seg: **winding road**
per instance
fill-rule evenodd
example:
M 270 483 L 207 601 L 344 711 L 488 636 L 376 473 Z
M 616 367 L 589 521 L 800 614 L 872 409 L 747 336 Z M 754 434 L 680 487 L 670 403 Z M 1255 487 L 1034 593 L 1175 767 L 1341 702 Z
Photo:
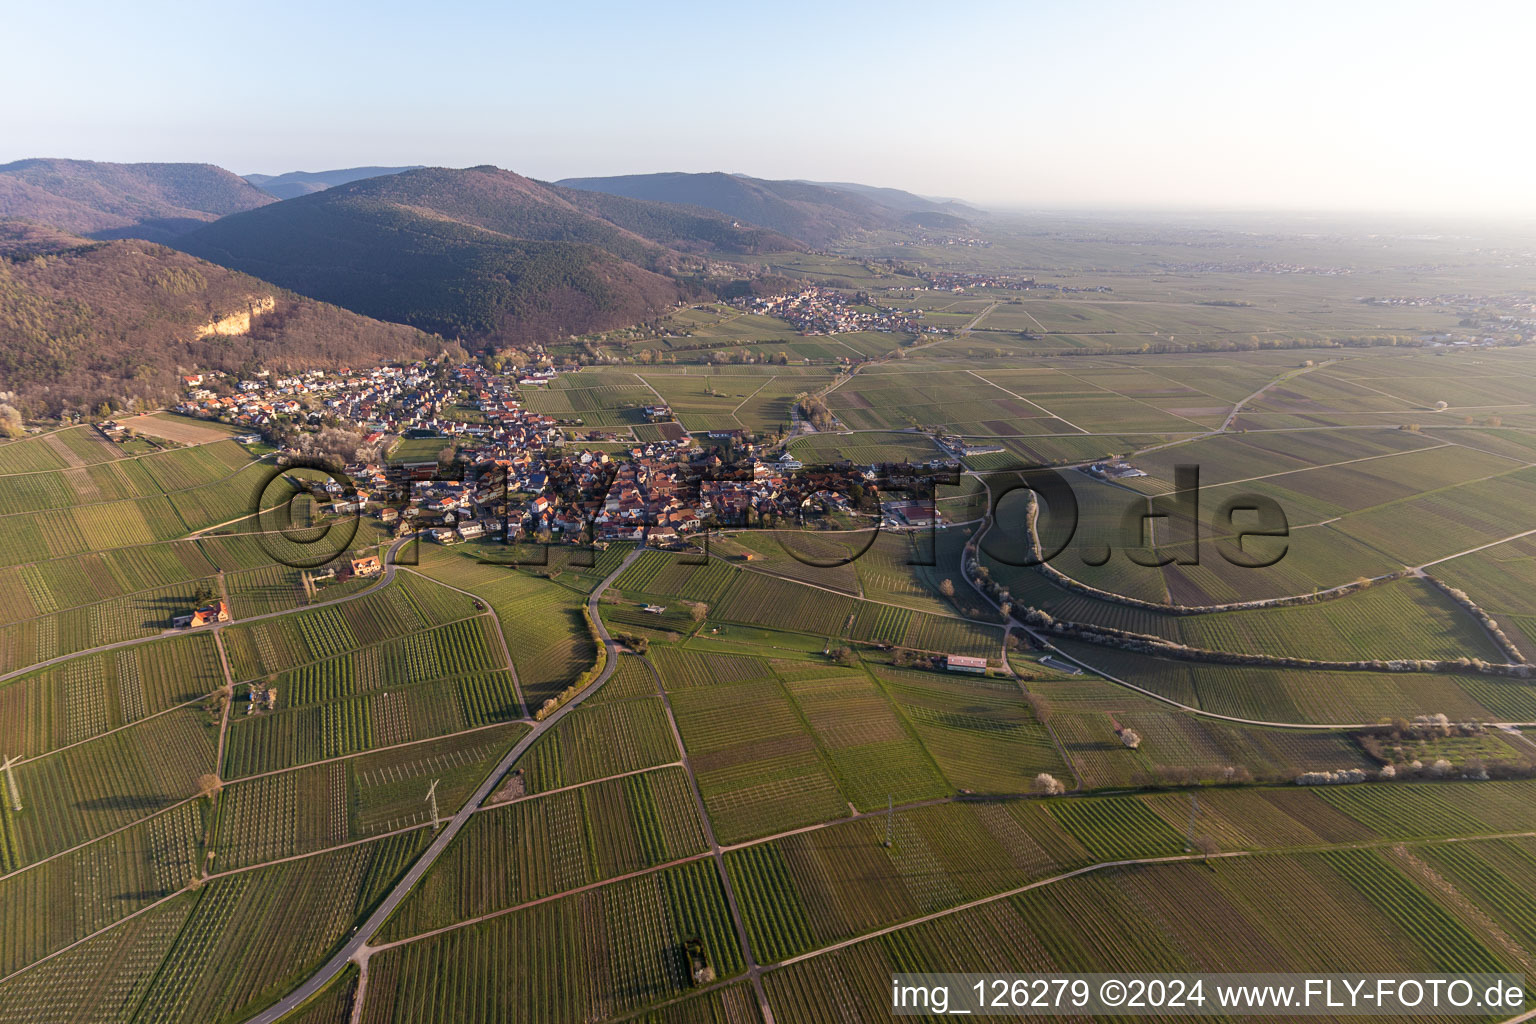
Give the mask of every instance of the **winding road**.
M 328 961 L 297 988 L 265 1010 L 247 1019 L 246 1024 L 272 1024 L 293 1011 L 322 990 L 356 957 L 368 949 L 367 940 L 378 931 L 447 848 L 480 806 L 529 747 L 608 680 L 617 667 L 619 651 L 598 614 L 599 597 L 645 549 L 638 547 L 629 553 L 620 565 L 593 590 L 587 602 L 594 627 L 607 650 L 606 666 L 591 683 L 532 729 L 510 749 L 479 787 L 444 826 L 430 845 L 361 925 L 357 927 Z

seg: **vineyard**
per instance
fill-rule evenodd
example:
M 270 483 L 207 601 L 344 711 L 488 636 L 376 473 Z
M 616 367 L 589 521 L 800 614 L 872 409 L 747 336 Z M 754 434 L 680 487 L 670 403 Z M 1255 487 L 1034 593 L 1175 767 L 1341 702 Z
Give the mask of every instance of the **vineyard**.
M 198 792 L 198 778 L 212 771 L 215 752 L 214 737 L 207 714 L 199 706 L 171 712 L 76 747 L 22 762 L 14 771 L 25 809 L 9 816 L 8 826 L 14 830 L 21 859 L 27 863 L 62 851 L 139 820 L 149 814 L 188 799 Z
M 318 965 L 335 942 L 348 931 L 360 910 L 371 903 L 423 847 L 425 836 L 418 832 L 243 874 L 215 878 L 190 897 L 182 925 L 160 956 L 141 963 L 122 981 L 133 985 L 129 1002 L 135 1020 L 166 1024 L 227 1019 L 269 1004 L 304 972 Z M 31 986 L 50 979 L 56 986 L 88 964 L 114 964 L 111 932 L 46 965 L 41 975 L 31 971 L 8 995 L 22 997 Z M 222 971 L 219 966 L 232 961 L 244 965 L 240 971 Z
M 182 804 L 160 815 L 43 864 L 0 877 L 0 978 L 9 974 L 181 889 L 193 878 L 199 867 L 200 814 L 192 804 Z
M 236 679 L 247 680 L 275 674 L 298 664 L 323 660 L 342 653 L 421 631 L 440 623 L 475 614 L 470 600 L 455 594 L 450 600 L 436 595 L 438 588 L 420 583 L 416 592 L 425 595 L 420 604 L 406 585 L 398 583 L 358 599 L 318 606 L 310 610 L 226 629 L 224 638 Z
M 429 824 L 431 815 L 425 799 L 430 782 L 438 779 L 440 804 L 448 808 L 465 799 L 522 731 L 522 726 L 508 726 L 369 754 L 230 783 L 220 794 L 215 846 L 218 868 L 228 870 L 316 851 L 350 841 Z
M 242 777 L 355 754 L 377 747 L 392 747 L 520 718 L 520 712 L 509 672 L 497 671 L 426 682 L 247 717 L 230 725 L 225 772 L 229 777 Z
M 652 697 L 580 706 L 556 725 L 548 734 L 540 738 L 518 762 L 529 792 L 542 792 L 603 778 L 607 776 L 671 763 L 679 759 L 676 747 L 667 726 L 659 698 Z
M 996 658 L 1001 652 L 1002 629 L 945 616 L 847 597 L 759 573 L 744 572 L 712 612 L 712 619 L 824 636 L 841 636 L 871 644 L 888 644 L 920 650 Z
M 768 973 L 764 980 L 775 1007 L 796 1020 L 824 1024 L 888 1020 L 890 973 L 905 970 L 1029 972 L 1124 971 L 1298 971 L 1347 950 L 1351 963 L 1372 971 L 1459 970 L 1508 970 L 1508 965 L 1456 919 L 1444 896 L 1392 884 L 1393 870 L 1371 854 L 1342 854 L 1356 876 L 1346 880 L 1326 855 L 1275 856 L 1226 862 L 1215 873 L 1197 864 L 1148 866 L 1069 879 L 899 931 Z M 821 995 L 830 989 L 850 994 L 833 1009 Z M 1276 922 L 1307 920 L 1308 928 L 1278 928 Z M 1122 913 L 1126 905 L 1139 908 L 1133 916 Z
M 986 504 L 975 475 L 945 493 L 946 530 L 882 533 L 848 565 L 812 566 L 794 557 L 847 558 L 867 537 L 831 531 L 737 531 L 702 551 L 641 551 L 593 606 L 626 653 L 601 655 L 587 600 L 634 546 L 407 544 L 386 577 L 321 579 L 282 561 L 301 547 L 249 517 L 275 465 L 228 438 L 233 428 L 157 418 L 175 447 L 136 436 L 114 444 L 82 425 L 0 445 L 0 757 L 17 758 L 0 787 L 0 1020 L 237 1024 L 292 991 L 331 957 L 462 807 L 465 822 L 348 969 L 287 1020 L 305 1023 L 763 1024 L 738 925 L 780 1024 L 859 1024 L 890 1020 L 890 974 L 907 971 L 1467 971 L 1536 971 L 1536 782 L 1524 779 L 1536 686 L 1512 674 L 1313 671 L 1182 661 L 1062 639 L 1063 654 L 1204 715 L 1049 661 L 974 592 L 960 566 Z M 1201 565 L 1135 566 L 1117 539 L 1110 561 L 1090 567 L 1069 546 L 1057 567 L 1091 586 L 1155 601 L 1206 603 L 1315 589 L 1489 544 L 1426 568 L 1494 614 L 1518 645 L 1536 644 L 1536 538 L 1511 536 L 1536 492 L 1528 352 L 1492 347 L 1440 355 L 1340 346 L 1314 362 L 1295 351 L 1136 354 L 1158 308 L 1185 306 L 1180 331 L 1221 327 L 1239 308 L 1186 301 L 1193 284 L 1117 287 L 1114 301 L 1072 291 L 918 288 L 892 265 L 810 253 L 763 255 L 771 271 L 889 282 L 927 323 L 977 329 L 838 378 L 829 367 L 693 367 L 643 372 L 691 424 L 781 426 L 797 394 L 837 381 L 827 400 L 852 433 L 806 432 L 787 445 L 807 461 L 935 458 L 938 423 L 1007 449 L 966 465 L 1125 457 L 1148 474 L 1105 483 L 1070 469 L 1085 536 L 1121 530 L 1126 500 L 1169 493 L 1175 466 L 1198 460 L 1216 499 L 1241 490 L 1274 498 L 1292 515 L 1294 551 L 1265 574 L 1236 569 L 1205 546 Z M 1022 502 L 1005 504 L 980 558 L 1019 606 L 1215 649 L 1337 660 L 1503 658 L 1476 617 L 1428 580 L 1410 576 L 1311 605 L 1180 616 L 1101 599 L 1002 561 L 1020 542 Z M 639 423 L 656 393 L 626 368 L 561 373 L 546 390 L 524 387 L 527 408 L 657 438 L 677 430 Z M 713 307 L 673 312 L 667 322 L 826 361 L 895 344 L 872 333 L 801 339 L 779 323 Z M 1423 430 L 1397 430 L 1405 401 L 1430 406 L 1443 393 L 1470 407 L 1508 401 L 1509 428 L 1438 419 Z M 1399 318 L 1319 273 L 1306 283 L 1345 321 Z M 160 636 L 207 587 L 229 597 L 233 622 Z M 607 681 L 551 724 L 528 717 L 604 657 Z M 1041 352 L 1041 344 L 1122 354 L 1004 370 L 994 352 Z M 368 516 L 327 564 L 390 545 L 390 527 Z M 1512 725 L 1481 730 L 1364 726 L 1423 714 Z M 538 736 L 479 806 L 463 808 L 520 739 Z M 1297 775 L 1357 769 L 1368 783 L 1301 786 Z M 988 659 L 985 675 L 935 670 L 946 653 Z M 485 482 L 469 437 L 458 441 L 467 481 Z M 476 423 L 473 386 L 446 406 Z
M 0 684 L 0 751 L 14 757 L 33 757 L 65 745 L 76 743 L 210 693 L 223 684 L 212 636 L 179 637 L 124 649 L 83 656 Z
M 495 638 L 489 632 L 494 628 L 486 617 L 478 617 L 393 639 L 279 674 L 275 680 L 284 708 L 298 707 L 391 687 L 403 686 L 430 680 L 495 670 L 500 660 Z
M 714 864 L 696 861 L 512 912 L 378 953 L 372 959 L 362 1020 L 368 1024 L 424 1024 L 448 1019 L 474 1024 L 490 1021 L 557 1022 L 602 1019 L 632 1013 L 652 1003 L 686 994 L 690 989 L 682 943 L 696 937 L 719 978 L 740 974 L 743 966 Z
M 779 680 L 773 679 L 676 690 L 671 695 L 673 709 L 716 832 L 722 842 L 735 841 L 846 815 L 848 805 L 800 712 Z
M 1088 664 L 1124 679 L 1133 677 L 1137 685 L 1187 705 L 1227 715 L 1274 721 L 1336 723 L 1371 723 L 1388 716 L 1444 713 L 1461 720 L 1530 720 L 1536 713 L 1536 693 L 1527 682 L 1475 674 L 1385 673 L 1316 670 L 1287 670 L 1166 660 L 1134 655 L 1103 646 L 1062 641 L 1057 646 Z
M 948 795 L 953 791 L 915 735 L 877 685 L 863 673 L 856 675 L 786 681 L 785 685 L 823 749 L 842 790 L 852 804 L 860 810 L 871 810 L 892 800 L 903 803 Z
M 1039 722 L 1015 683 L 895 668 L 875 667 L 891 697 L 945 777 L 954 788 L 984 793 L 1027 793 L 1035 776 L 1042 771 L 1064 777 L 1070 775 L 1046 728 Z
M 382 938 L 391 941 L 705 852 L 705 839 L 687 780 L 679 768 L 663 768 L 491 807 L 478 813 L 392 919 Z

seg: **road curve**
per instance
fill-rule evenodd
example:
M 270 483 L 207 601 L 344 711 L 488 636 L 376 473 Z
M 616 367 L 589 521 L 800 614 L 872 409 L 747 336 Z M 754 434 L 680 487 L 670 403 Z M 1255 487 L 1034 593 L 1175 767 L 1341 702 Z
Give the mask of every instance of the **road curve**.
M 246 1024 L 272 1024 L 317 994 L 338 975 L 367 944 L 367 940 L 379 930 L 444 851 L 514 764 L 533 743 L 602 685 L 614 672 L 618 663 L 618 651 L 598 613 L 599 597 L 644 549 L 638 546 L 590 593 L 588 605 L 594 627 L 607 650 L 606 666 L 591 683 L 544 720 L 537 723 L 503 758 L 480 786 L 440 831 L 434 840 L 361 926 L 357 927 L 329 960 L 297 988 L 265 1010 L 246 1019 Z

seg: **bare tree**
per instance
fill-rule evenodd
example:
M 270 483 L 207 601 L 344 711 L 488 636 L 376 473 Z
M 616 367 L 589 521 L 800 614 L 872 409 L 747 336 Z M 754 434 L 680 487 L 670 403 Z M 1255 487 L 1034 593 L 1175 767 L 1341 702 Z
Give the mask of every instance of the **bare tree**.
M 1211 856 L 1219 852 L 1219 845 L 1213 837 L 1207 834 L 1196 837 L 1194 843 L 1196 850 L 1200 852 L 1204 863 L 1209 864 Z

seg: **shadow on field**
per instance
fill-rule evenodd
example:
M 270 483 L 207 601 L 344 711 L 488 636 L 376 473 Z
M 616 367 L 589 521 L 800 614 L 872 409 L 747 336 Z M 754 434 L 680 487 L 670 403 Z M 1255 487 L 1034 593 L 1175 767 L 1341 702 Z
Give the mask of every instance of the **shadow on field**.
M 162 795 L 126 795 L 121 796 L 78 801 L 74 804 L 80 811 L 156 811 L 177 802 Z

